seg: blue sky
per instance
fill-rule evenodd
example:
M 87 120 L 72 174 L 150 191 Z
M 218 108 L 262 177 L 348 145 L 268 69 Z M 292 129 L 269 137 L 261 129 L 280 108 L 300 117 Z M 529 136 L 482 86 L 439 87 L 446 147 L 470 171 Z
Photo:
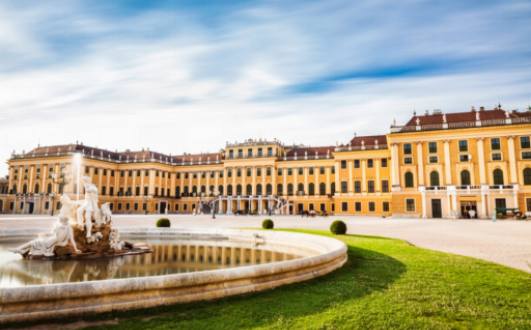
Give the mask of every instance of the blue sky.
M 393 119 L 403 123 L 415 110 L 422 113 L 427 109 L 441 109 L 448 112 L 468 110 L 472 105 L 491 107 L 500 102 L 508 109 L 525 109 L 531 102 L 531 1 L 344 1 L 92 1 L 3 1 L 0 5 L 0 159 L 7 159 L 12 151 L 28 150 L 37 145 L 70 143 L 76 141 L 111 149 L 137 149 L 145 147 L 167 153 L 215 151 L 224 146 L 225 142 L 250 138 L 278 138 L 286 143 L 325 145 L 348 141 L 352 135 L 386 133 Z M 2 163 L 0 175 L 7 172 Z

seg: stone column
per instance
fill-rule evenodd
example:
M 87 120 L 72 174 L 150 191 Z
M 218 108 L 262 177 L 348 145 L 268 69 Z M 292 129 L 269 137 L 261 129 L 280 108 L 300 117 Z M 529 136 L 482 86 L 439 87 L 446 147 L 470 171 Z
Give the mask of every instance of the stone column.
M 285 167 L 283 170 L 283 185 L 282 189 L 283 189 L 282 195 L 287 195 L 287 171 Z
M 361 189 L 362 193 L 367 192 L 367 180 L 366 176 L 367 168 L 367 161 L 366 159 L 362 159 L 361 162 L 362 176 Z
M 223 194 L 227 196 L 228 196 L 227 189 L 227 179 L 228 169 L 225 168 L 224 170 L 223 181 Z M 236 173 L 232 173 L 233 175 Z
M 339 163 L 337 162 L 336 161 L 334 165 L 335 167 L 335 176 L 334 181 L 335 179 L 335 184 L 336 192 L 339 188 L 339 192 L 341 188 L 340 184 L 339 171 Z
M 444 147 L 445 167 L 445 183 L 447 186 L 452 184 L 451 169 L 450 149 L 448 140 L 445 140 L 443 145 Z
M 393 190 L 400 190 L 399 159 L 398 144 L 395 143 L 391 145 L 391 176 L 392 186 Z
M 252 182 L 252 195 L 255 196 L 256 194 L 256 168 L 254 167 L 251 168 Z
M 417 158 L 418 178 L 418 184 L 419 186 L 423 186 L 425 185 L 424 181 L 425 181 L 424 177 L 424 173 L 423 154 L 423 147 L 422 142 L 418 142 L 417 145 Z
M 487 183 L 485 170 L 485 166 L 484 145 L 484 139 L 482 138 L 478 138 L 477 140 L 477 144 L 478 162 L 479 170 L 480 184 L 482 185 L 486 185 Z
M 232 179 L 232 185 L 233 189 L 232 194 L 233 196 L 236 195 L 236 182 L 237 170 L 238 170 L 237 168 L 233 168 Z
M 376 175 L 375 190 L 377 192 L 381 192 L 381 186 L 380 169 L 380 165 L 381 159 L 376 159 L 374 160 L 375 166 Z
M 516 163 L 515 150 L 514 137 L 509 135 L 508 140 L 508 154 L 509 162 L 510 184 L 514 184 L 513 185 L 518 183 L 517 174 Z
M 208 172 L 204 175 L 206 175 L 206 195 L 208 196 L 212 193 L 214 193 L 210 191 L 210 172 Z
M 354 192 L 353 173 L 353 161 L 349 160 L 348 162 L 347 160 L 348 174 L 348 186 L 347 184 L 348 190 L 346 191 L 350 194 L 352 194 Z
M 331 177 L 331 169 L 328 165 L 325 169 L 326 181 L 326 194 L 329 195 L 331 194 L 331 180 L 330 175 Z
M 309 169 L 308 167 L 304 167 L 303 171 L 304 177 L 304 192 L 306 196 L 308 194 L 309 176 Z
M 149 186 L 148 191 L 149 195 L 153 195 L 154 194 L 155 186 L 155 170 L 149 170 Z M 115 176 L 117 178 L 119 175 L 118 170 Z M 116 189 L 120 190 L 119 189 L 116 185 L 115 189 Z
M 422 218 L 427 218 L 427 200 L 426 191 L 424 186 L 420 186 L 419 189 L 420 193 L 421 191 L 421 196 Z

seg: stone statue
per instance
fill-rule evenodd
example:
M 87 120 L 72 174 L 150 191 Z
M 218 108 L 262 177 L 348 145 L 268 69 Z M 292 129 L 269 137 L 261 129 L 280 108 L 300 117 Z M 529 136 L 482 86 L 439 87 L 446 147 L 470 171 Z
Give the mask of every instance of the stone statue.
M 69 225 L 67 217 L 59 217 L 57 222 L 55 223 L 50 235 L 37 238 L 14 249 L 12 251 L 23 255 L 38 256 L 45 256 L 47 257 L 54 256 L 54 250 L 56 246 L 63 247 L 70 244 L 76 253 L 81 253 L 76 244 L 71 226 Z
M 84 184 L 85 192 L 85 196 L 84 200 L 78 208 L 77 211 L 77 224 L 85 224 L 86 233 L 86 237 L 89 238 L 92 236 L 92 223 L 93 215 L 97 225 L 101 224 L 101 217 L 96 215 L 100 213 L 98 205 L 98 188 L 91 181 L 89 177 L 83 175 L 82 180 Z
M 111 256 L 151 252 L 147 245 L 139 243 L 133 244 L 121 241 L 118 230 L 112 227 L 112 214 L 109 203 L 105 203 L 99 208 L 98 203 L 98 190 L 89 177 L 84 176 L 83 180 L 85 191 L 84 200 L 73 201 L 66 195 L 61 195 L 61 207 L 58 220 L 54 226 L 50 235 L 42 236 L 35 239 L 12 250 L 14 252 L 22 254 L 24 258 L 43 258 L 53 259 L 78 258 L 100 256 Z

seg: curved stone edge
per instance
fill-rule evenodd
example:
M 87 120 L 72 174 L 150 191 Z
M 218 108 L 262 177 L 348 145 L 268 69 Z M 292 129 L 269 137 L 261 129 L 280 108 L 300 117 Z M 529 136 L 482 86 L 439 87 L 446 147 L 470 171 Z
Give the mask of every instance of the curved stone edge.
M 146 308 L 171 304 L 216 299 L 246 293 L 250 293 L 274 288 L 283 285 L 309 280 L 329 273 L 343 266 L 347 259 L 347 247 L 343 242 L 327 237 L 296 233 L 241 230 L 200 229 L 196 230 L 186 229 L 158 230 L 137 228 L 123 233 L 127 235 L 144 235 L 148 238 L 166 237 L 166 239 L 179 234 L 190 234 L 215 235 L 235 240 L 247 240 L 251 242 L 257 238 L 264 239 L 270 244 L 279 243 L 308 248 L 322 254 L 287 261 L 198 272 L 157 276 L 46 285 L 38 285 L 0 290 L 0 323 L 5 323 L 84 315 L 88 314 Z

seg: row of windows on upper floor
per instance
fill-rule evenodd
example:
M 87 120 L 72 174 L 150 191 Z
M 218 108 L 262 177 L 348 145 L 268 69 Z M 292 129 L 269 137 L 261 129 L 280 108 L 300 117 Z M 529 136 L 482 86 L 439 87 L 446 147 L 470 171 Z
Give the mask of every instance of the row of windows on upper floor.
M 265 156 L 270 157 L 274 156 L 273 149 L 272 147 L 268 147 L 265 155 L 264 152 L 263 148 L 259 147 L 261 148 L 257 148 L 257 152 L 256 156 L 254 156 L 253 152 L 253 148 L 248 148 L 247 150 L 246 157 L 263 157 Z M 239 158 L 244 158 L 244 150 L 242 149 L 237 149 L 236 157 Z M 229 159 L 234 159 L 235 157 L 235 150 L 233 149 L 229 149 L 228 156 Z
M 380 167 L 385 168 L 388 166 L 388 160 L 387 158 L 383 158 L 381 159 L 380 160 Z M 375 160 L 371 159 L 367 159 L 366 162 L 368 168 L 373 168 L 375 165 Z M 353 163 L 354 168 L 360 168 L 361 166 L 361 160 L 359 159 L 355 159 L 354 158 Z M 347 160 L 341 160 L 341 168 L 346 170 L 347 166 Z
M 503 186 L 505 183 L 504 178 L 504 174 L 502 169 L 494 169 L 492 173 L 492 181 L 495 186 Z M 460 186 L 471 186 L 471 173 L 467 170 L 462 170 L 460 173 Z M 438 171 L 430 171 L 430 179 L 429 186 L 435 187 L 439 187 L 441 185 L 440 178 Z M 404 186 L 407 188 L 414 188 L 414 175 L 411 171 L 407 171 L 404 175 Z M 531 168 L 525 168 L 523 171 L 523 177 L 524 185 L 531 185 Z

